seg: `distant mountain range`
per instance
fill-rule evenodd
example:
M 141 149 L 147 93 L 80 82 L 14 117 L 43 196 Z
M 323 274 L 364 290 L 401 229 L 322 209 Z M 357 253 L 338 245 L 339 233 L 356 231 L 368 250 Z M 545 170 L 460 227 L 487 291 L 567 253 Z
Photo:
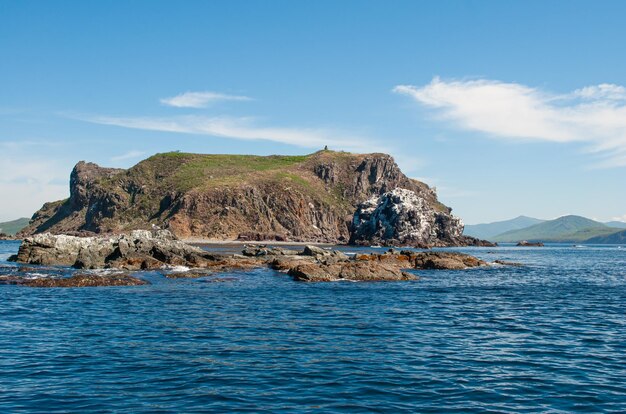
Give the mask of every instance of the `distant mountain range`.
M 4 233 L 12 236 L 24 228 L 29 224 L 29 218 L 21 218 L 16 220 L 5 222 L 0 223 L 0 233 Z
M 525 228 L 544 222 L 545 220 L 538 219 L 525 216 L 519 216 L 515 218 L 508 220 L 482 224 L 470 225 L 465 226 L 464 234 L 481 239 L 490 240 L 494 237 L 506 232 Z
M 626 223 L 618 222 L 601 223 L 581 216 L 568 215 L 552 220 L 546 221 L 523 216 L 510 220 L 492 223 L 466 226 L 465 234 L 497 242 L 516 242 L 524 240 L 531 241 L 554 242 L 595 243 L 623 243 L 626 236 Z M 501 233 L 493 234 L 501 229 Z
M 626 230 L 622 230 L 605 236 L 600 236 L 594 237 L 588 240 L 587 239 L 587 243 L 602 244 L 626 244 Z
M 626 224 L 625 222 L 615 221 L 611 221 L 609 222 L 605 222 L 604 224 L 609 227 L 617 228 L 626 229 Z

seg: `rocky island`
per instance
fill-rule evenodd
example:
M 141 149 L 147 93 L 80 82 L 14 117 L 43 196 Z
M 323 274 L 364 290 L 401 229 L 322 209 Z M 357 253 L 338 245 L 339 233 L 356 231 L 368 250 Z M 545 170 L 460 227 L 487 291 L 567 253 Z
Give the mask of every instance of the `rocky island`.
M 70 198 L 45 204 L 33 217 L 29 225 L 18 234 L 22 238 L 41 233 L 76 235 L 117 234 L 139 229 L 164 228 L 183 239 L 242 240 L 250 241 L 277 240 L 312 243 L 401 245 L 423 247 L 476 245 L 484 242 L 463 235 L 463 222 L 451 214 L 451 209 L 438 201 L 435 191 L 425 184 L 403 174 L 391 156 L 384 154 L 355 154 L 324 150 L 305 156 L 202 155 L 175 152 L 155 155 L 126 170 L 101 167 L 93 163 L 79 162 L 70 175 Z
M 63 266 L 86 271 L 67 277 L 35 281 L 11 275 L 0 281 L 31 286 L 64 286 L 136 285 L 146 283 L 128 272 L 157 270 L 169 277 L 199 277 L 227 271 L 267 267 L 286 273 L 296 281 L 377 280 L 412 280 L 418 277 L 410 269 L 462 269 L 487 265 L 484 261 L 464 254 L 448 252 L 423 252 L 391 249 L 383 254 L 358 254 L 349 256 L 339 251 L 308 245 L 302 251 L 255 245 L 245 247 L 241 254 L 217 254 L 185 242 L 190 239 L 221 241 L 278 241 L 308 243 L 401 246 L 422 248 L 491 244 L 463 234 L 463 221 L 451 214 L 451 209 L 438 201 L 435 191 L 425 184 L 404 175 L 391 156 L 384 154 L 354 154 L 324 150 L 305 156 L 257 156 L 188 154 L 176 152 L 155 155 L 126 170 L 101 167 L 93 163 L 79 162 L 70 175 L 70 198 L 45 204 L 18 235 L 23 240 L 18 253 L 9 260 L 26 265 Z M 90 272 L 95 269 L 112 269 L 116 271 L 96 277 Z M 173 271 L 181 266 L 188 272 Z

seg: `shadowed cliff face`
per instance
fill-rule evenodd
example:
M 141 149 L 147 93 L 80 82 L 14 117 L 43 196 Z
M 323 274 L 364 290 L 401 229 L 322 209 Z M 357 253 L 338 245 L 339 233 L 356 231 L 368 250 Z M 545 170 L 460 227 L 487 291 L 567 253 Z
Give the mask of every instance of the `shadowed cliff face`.
M 307 156 L 269 156 L 209 155 L 174 153 L 158 154 L 126 170 L 103 168 L 91 163 L 79 162 L 70 175 L 70 199 L 45 204 L 33 217 L 29 226 L 21 232 L 21 236 L 42 232 L 63 233 L 113 233 L 156 226 L 169 229 L 178 236 L 220 239 L 281 240 L 341 243 L 350 241 L 354 214 L 358 206 L 365 201 L 398 188 L 410 191 L 429 211 L 437 214 L 443 231 L 430 233 L 422 243 L 438 244 L 438 233 L 456 234 L 463 227 L 450 213 L 450 209 L 437 201 L 435 193 L 425 184 L 405 176 L 388 154 L 352 154 L 340 152 L 321 151 Z

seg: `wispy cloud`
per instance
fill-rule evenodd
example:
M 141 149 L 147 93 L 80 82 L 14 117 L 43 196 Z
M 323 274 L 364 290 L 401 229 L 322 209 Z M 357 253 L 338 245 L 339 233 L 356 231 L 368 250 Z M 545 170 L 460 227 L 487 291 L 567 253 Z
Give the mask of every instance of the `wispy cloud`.
M 340 131 L 325 129 L 268 127 L 258 125 L 253 118 L 221 117 L 211 117 L 187 115 L 185 116 L 159 117 L 113 117 L 107 116 L 79 117 L 84 121 L 100 124 L 136 129 L 212 136 L 246 140 L 266 140 L 309 148 L 321 148 L 326 145 L 336 149 L 360 151 L 377 151 L 383 149 L 370 140 L 362 137 L 356 137 Z
M 180 108 L 204 108 L 212 103 L 222 101 L 249 101 L 253 99 L 247 96 L 233 95 L 207 91 L 203 91 L 199 92 L 186 92 L 172 97 L 159 99 L 163 105 Z
M 127 160 L 136 159 L 146 155 L 146 152 L 144 151 L 131 150 L 123 154 L 118 155 L 111 158 L 111 161 L 114 162 L 126 161 Z
M 621 216 L 612 217 L 611 220 L 611 221 L 615 221 L 626 222 L 626 214 L 625 214 Z
M 396 86 L 393 91 L 410 97 L 425 106 L 436 110 L 441 120 L 454 122 L 461 129 L 483 132 L 497 138 L 513 140 L 529 140 L 548 141 L 560 143 L 575 142 L 588 143 L 588 151 L 601 159 L 594 166 L 601 167 L 626 166 L 626 88 L 620 85 L 604 84 L 589 86 L 564 94 L 555 94 L 535 88 L 516 83 L 508 83 L 491 80 L 459 80 L 445 81 L 435 77 L 430 83 L 424 86 L 402 85 Z

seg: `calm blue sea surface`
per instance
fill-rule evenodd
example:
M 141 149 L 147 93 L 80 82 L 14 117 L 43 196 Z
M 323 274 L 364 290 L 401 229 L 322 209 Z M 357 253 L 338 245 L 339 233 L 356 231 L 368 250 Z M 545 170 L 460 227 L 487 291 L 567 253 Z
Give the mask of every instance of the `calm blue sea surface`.
M 222 281 L 213 279 L 169 280 L 156 273 L 142 273 L 151 286 L 64 289 L 0 286 L 0 412 L 198 412 L 203 411 L 346 412 L 626 412 L 626 248 L 549 246 L 542 248 L 507 247 L 458 249 L 491 261 L 499 259 L 523 262 L 525 267 L 496 267 L 463 271 L 420 271 L 420 281 L 391 283 L 295 283 L 282 273 L 266 270 L 221 275 Z M 9 253 L 17 252 L 18 242 L 0 242 L 0 265 L 4 266 Z

